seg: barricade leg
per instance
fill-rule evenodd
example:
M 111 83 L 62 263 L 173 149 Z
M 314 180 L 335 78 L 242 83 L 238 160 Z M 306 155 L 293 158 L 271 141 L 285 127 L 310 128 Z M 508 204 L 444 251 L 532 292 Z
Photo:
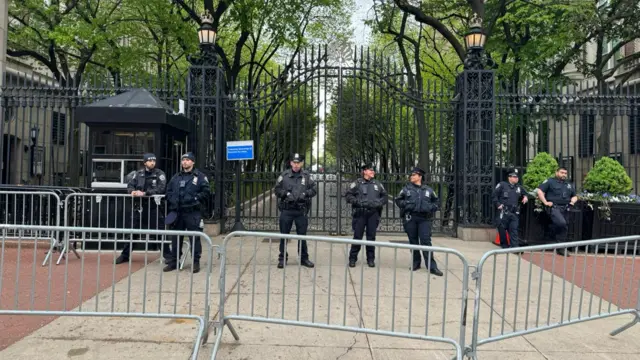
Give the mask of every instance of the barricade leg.
M 59 265 L 63 258 L 68 255 L 69 250 L 71 249 L 76 256 L 77 259 L 81 259 L 81 257 L 77 251 L 75 244 L 72 248 L 70 245 L 69 236 L 69 232 L 65 232 L 65 238 L 63 247 L 61 251 L 60 250 L 60 255 L 55 265 Z
M 47 265 L 55 250 L 56 244 L 57 242 L 54 236 L 51 239 L 51 244 L 49 249 L 42 264 L 43 267 Z
M 640 286 L 638 290 L 638 295 L 635 316 L 633 320 L 629 323 L 615 330 L 610 333 L 611 336 L 615 336 L 629 329 L 640 322 Z

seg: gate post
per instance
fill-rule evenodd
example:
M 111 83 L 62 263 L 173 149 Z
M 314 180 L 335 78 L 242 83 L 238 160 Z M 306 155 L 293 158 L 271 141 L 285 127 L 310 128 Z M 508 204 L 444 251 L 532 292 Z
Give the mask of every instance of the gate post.
M 495 99 L 494 88 L 495 74 L 493 70 L 484 70 L 483 47 L 484 40 L 479 19 L 475 18 L 471 31 L 466 39 L 468 50 L 464 65 L 464 70 L 456 80 L 456 99 L 455 145 L 456 203 L 456 222 L 458 226 L 457 236 L 465 240 L 481 240 L 490 239 L 494 233 L 486 230 L 493 227 L 493 210 L 491 198 L 495 182 L 494 176 L 495 158 Z M 472 40 L 478 40 L 475 44 Z
M 216 218 L 222 217 L 224 210 L 223 172 L 224 164 L 224 139 L 223 108 L 224 102 L 221 98 L 221 88 L 220 79 L 224 73 L 218 66 L 218 56 L 214 48 L 216 36 L 212 26 L 212 17 L 206 10 L 202 17 L 202 22 L 198 32 L 200 44 L 200 52 L 199 56 L 188 58 L 191 65 L 189 69 L 188 87 L 187 116 L 194 122 L 196 133 L 189 135 L 189 148 L 196 152 L 197 168 L 206 172 L 209 179 L 213 173 L 213 182 L 215 186 L 215 195 L 213 203 L 213 210 Z

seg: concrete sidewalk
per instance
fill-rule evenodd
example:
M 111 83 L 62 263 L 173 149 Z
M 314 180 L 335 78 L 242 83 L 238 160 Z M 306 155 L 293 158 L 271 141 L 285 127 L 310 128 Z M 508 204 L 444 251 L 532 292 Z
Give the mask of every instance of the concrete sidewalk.
M 283 270 L 276 268 L 278 242 L 260 239 L 235 239 L 228 248 L 225 290 L 227 297 L 225 313 L 374 329 L 449 338 L 460 341 L 460 328 L 463 305 L 463 265 L 455 255 L 436 254 L 439 266 L 445 273 L 444 277 L 432 276 L 425 270 L 409 272 L 410 255 L 408 251 L 381 247 L 376 250 L 377 268 L 362 267 L 365 254 L 362 248 L 357 268 L 346 268 L 348 246 L 309 242 L 309 253 L 317 266 L 313 269 L 299 267 L 294 241 L 289 246 L 289 265 Z M 0 358 L 23 359 L 41 358 L 54 359 L 188 359 L 198 326 L 194 321 L 62 317 L 0 352 Z M 218 359 L 390 359 L 450 359 L 455 355 L 452 347 L 447 343 L 242 321 L 233 321 L 240 338 L 237 342 L 225 328 Z M 573 318 L 589 309 L 594 313 L 601 309 L 607 310 L 609 303 L 587 293 L 580 293 L 580 289 L 519 257 L 497 257 L 495 287 L 492 278 L 494 263 L 488 262 L 483 275 L 478 335 L 481 339 L 539 324 L 567 319 L 570 304 Z M 614 337 L 609 337 L 608 332 L 630 321 L 631 315 L 579 324 L 482 345 L 479 359 L 640 359 L 640 325 Z M 109 289 L 83 304 L 84 309 L 132 311 L 143 307 L 170 312 L 202 314 L 205 305 L 205 273 L 194 274 L 192 288 L 188 271 L 168 273 L 159 278 L 161 263 L 155 262 Z M 486 251 L 497 248 L 491 244 L 463 242 L 455 239 L 436 238 L 433 245 L 457 249 L 474 266 Z M 219 265 L 216 261 L 211 279 L 212 283 L 210 293 L 211 317 L 217 316 L 220 293 L 218 287 Z M 475 282 L 469 279 L 469 295 L 465 344 L 471 341 Z M 209 359 L 215 339 L 213 331 L 200 351 L 199 359 Z M 130 289 L 152 289 L 162 281 L 162 292 L 147 291 L 143 296 Z M 381 237 L 378 241 L 405 241 L 405 236 Z M 532 286 L 527 286 L 530 277 Z

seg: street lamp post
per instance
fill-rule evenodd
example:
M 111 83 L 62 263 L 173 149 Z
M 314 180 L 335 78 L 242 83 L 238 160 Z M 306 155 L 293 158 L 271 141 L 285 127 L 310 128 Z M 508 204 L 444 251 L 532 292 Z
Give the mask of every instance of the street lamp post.
M 494 78 L 494 71 L 490 69 L 493 64 L 484 49 L 487 38 L 482 28 L 482 20 L 475 14 L 471 20 L 469 30 L 465 37 L 465 42 L 467 53 L 463 63 L 464 71 L 459 75 L 456 83 L 457 101 L 457 114 L 455 138 L 456 148 L 455 152 L 457 201 L 457 220 L 459 225 L 474 227 L 491 226 L 493 217 L 493 209 L 491 203 L 491 196 L 494 183 L 494 160 L 495 156 L 494 119 L 495 115 Z
M 217 30 L 214 26 L 211 14 L 205 10 L 201 17 L 201 21 L 197 33 L 200 49 L 199 54 L 189 58 L 191 65 L 189 73 L 189 97 L 187 106 L 189 117 L 196 125 L 197 133 L 190 137 L 190 142 L 196 144 L 198 162 L 202 165 L 198 167 L 214 177 L 212 181 L 215 185 L 215 197 L 213 210 L 216 217 L 222 216 L 224 212 L 223 169 L 223 132 L 225 127 L 223 119 L 223 105 L 221 96 L 222 86 L 221 80 L 223 73 L 218 66 L 219 62 L 216 50 Z M 215 159 L 212 155 L 212 149 L 215 153 Z

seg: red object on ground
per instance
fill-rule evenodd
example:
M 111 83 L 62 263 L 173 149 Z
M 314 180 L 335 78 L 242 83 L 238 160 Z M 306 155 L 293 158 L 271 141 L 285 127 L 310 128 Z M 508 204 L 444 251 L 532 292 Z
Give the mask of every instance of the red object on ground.
M 2 278 L 2 285 L 0 297 L 0 309 L 9 310 L 16 309 L 15 303 L 17 295 L 18 304 L 17 309 L 47 310 L 47 304 L 50 311 L 63 310 L 63 300 L 66 258 L 62 260 L 59 266 L 55 264 L 60 253 L 53 255 L 51 268 L 50 299 L 47 303 L 49 288 L 49 265 L 41 266 L 47 251 L 39 247 L 36 255 L 35 278 L 33 274 L 34 249 L 24 246 L 19 253 L 17 248 L 5 246 L 4 251 L 4 259 L 1 270 Z M 100 254 L 100 279 L 98 287 L 96 276 L 98 267 L 98 253 L 85 252 L 80 255 L 84 257 L 84 269 L 85 277 L 82 287 L 82 302 L 86 301 L 94 296 L 99 292 L 111 286 L 113 282 L 113 264 L 115 257 L 109 252 L 105 251 Z M 0 315 L 0 351 L 56 319 L 58 316 Z M 75 309 L 80 303 L 80 273 L 83 261 L 70 254 L 68 261 L 66 310 Z M 133 252 L 131 266 L 132 273 L 144 267 L 144 253 Z M 116 265 L 115 280 L 117 282 L 127 277 L 129 268 L 128 263 Z M 149 263 L 158 259 L 159 255 L 154 254 L 147 257 Z M 19 291 L 16 291 L 16 275 L 18 273 Z M 17 271 L 18 254 L 20 254 L 19 273 Z M 33 307 L 31 304 L 33 296 Z
M 640 258 L 636 258 L 634 263 L 633 254 L 628 254 L 625 259 L 624 254 L 603 256 L 605 254 L 587 254 L 586 259 L 584 253 L 579 253 L 575 256 L 573 251 L 570 258 L 551 253 L 545 253 L 543 258 L 542 253 L 523 254 L 521 258 L 530 261 L 548 271 L 568 281 L 605 300 L 623 308 L 635 308 L 638 300 L 638 289 L 640 281 Z M 553 256 L 557 257 L 553 266 Z M 582 273 L 586 263 L 586 271 Z M 577 273 L 573 274 L 574 268 Z M 615 270 L 614 267 L 614 257 L 615 259 Z M 632 274 L 632 264 L 634 273 Z
M 495 245 L 500 246 L 500 238 L 499 233 L 497 233 L 494 242 Z M 506 233 L 507 241 L 507 243 L 510 247 L 510 237 L 508 231 Z

